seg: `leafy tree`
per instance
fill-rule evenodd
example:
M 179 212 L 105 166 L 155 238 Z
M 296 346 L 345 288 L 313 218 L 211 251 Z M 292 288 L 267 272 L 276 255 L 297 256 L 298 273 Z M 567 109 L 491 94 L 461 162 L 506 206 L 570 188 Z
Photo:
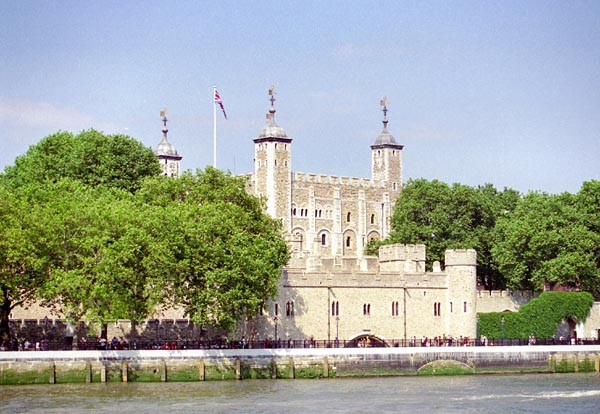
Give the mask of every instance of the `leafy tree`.
M 199 172 L 195 175 L 185 173 L 179 180 L 171 180 L 160 177 L 148 181 L 137 195 L 144 202 L 165 208 L 169 217 L 165 217 L 164 236 L 171 241 L 170 255 L 165 260 L 169 266 L 168 275 L 155 283 L 165 295 L 165 303 L 174 306 L 181 306 L 193 322 L 231 330 L 243 317 L 252 318 L 266 300 L 276 295 L 276 284 L 280 277 L 282 268 L 289 258 L 288 248 L 283 238 L 280 223 L 266 215 L 260 201 L 245 191 L 245 179 L 225 174 L 209 166 L 204 172 Z
M 599 234 L 592 231 L 586 226 L 585 218 L 577 207 L 577 197 L 571 194 L 551 195 L 533 192 L 523 198 L 513 213 L 500 217 L 494 232 L 496 242 L 492 250 L 493 257 L 498 264 L 500 272 L 505 275 L 509 287 L 513 289 L 535 289 L 540 290 L 546 287 L 552 289 L 557 286 L 567 286 L 591 292 L 598 296 L 600 288 L 596 253 L 600 242 Z
M 37 224 L 30 213 L 30 206 L 17 190 L 10 188 L 0 181 L 0 239 L 0 310 L 0 344 L 9 342 L 9 316 L 13 308 L 20 306 L 26 306 L 34 302 L 39 288 L 43 283 L 47 275 L 44 270 L 35 244 Z
M 156 157 L 151 149 L 145 147 L 139 142 L 125 135 L 106 135 L 92 129 L 75 135 L 68 132 L 60 132 L 47 136 L 37 144 L 30 147 L 26 154 L 17 158 L 14 165 L 5 169 L 6 178 L 17 187 L 32 183 L 55 182 L 65 178 L 71 178 L 92 186 L 103 186 L 123 189 L 133 192 L 137 190 L 145 177 L 159 175 L 161 169 Z
M 450 186 L 437 180 L 430 181 L 420 179 L 408 181 L 397 201 L 392 221 L 392 232 L 386 243 L 427 244 L 428 264 L 435 260 L 443 260 L 445 250 L 451 248 L 475 248 L 478 252 L 478 278 L 480 283 L 491 289 L 502 287 L 504 282 L 495 267 L 490 254 L 490 250 L 493 243 L 491 232 L 499 215 L 513 210 L 519 198 L 518 192 L 509 189 L 499 192 L 491 184 L 474 188 L 458 184 Z
M 73 180 L 64 179 L 56 183 L 41 185 L 31 194 L 32 216 L 37 224 L 37 233 L 34 243 L 48 275 L 37 294 L 44 302 L 74 320 L 84 318 L 98 322 L 105 326 L 108 321 L 122 318 L 139 319 L 145 317 L 155 303 L 152 299 L 156 296 L 148 287 L 147 280 L 151 274 L 154 278 L 161 270 L 155 252 L 163 247 L 159 241 L 154 240 L 146 230 L 153 218 L 152 209 L 140 209 L 134 204 L 132 195 L 122 190 L 113 190 L 102 187 L 92 188 Z

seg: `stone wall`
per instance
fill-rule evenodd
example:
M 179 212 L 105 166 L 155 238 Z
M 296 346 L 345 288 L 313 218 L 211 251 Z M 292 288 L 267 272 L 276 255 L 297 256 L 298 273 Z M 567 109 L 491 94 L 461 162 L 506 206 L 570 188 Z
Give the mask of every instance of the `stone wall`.
M 102 351 L 23 352 L 0 352 L 0 384 L 80 382 L 175 381 L 263 378 L 317 378 L 376 375 L 414 375 L 543 372 L 600 372 L 600 345 L 586 346 L 537 346 L 507 347 L 407 348 L 271 349 L 210 350 Z

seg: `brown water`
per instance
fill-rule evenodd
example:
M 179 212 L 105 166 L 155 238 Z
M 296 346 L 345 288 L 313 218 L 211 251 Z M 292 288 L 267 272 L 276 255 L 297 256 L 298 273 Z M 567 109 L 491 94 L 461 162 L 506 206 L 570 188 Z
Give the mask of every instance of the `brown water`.
M 13 386 L 0 386 L 0 413 L 59 413 L 63 414 L 82 413 L 114 413 L 123 414 L 160 413 L 164 414 L 187 413 L 381 413 L 478 413 L 538 413 L 549 414 L 600 413 L 600 376 L 596 374 L 536 374 L 538 375 L 422 377 L 362 378 L 310 380 L 258 380 L 180 383 L 128 383 Z

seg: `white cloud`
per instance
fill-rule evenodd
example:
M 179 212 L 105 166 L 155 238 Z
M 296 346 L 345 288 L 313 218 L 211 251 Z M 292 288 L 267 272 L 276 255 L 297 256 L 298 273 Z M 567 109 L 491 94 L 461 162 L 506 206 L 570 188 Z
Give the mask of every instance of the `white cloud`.
M 0 97 L 0 122 L 21 128 L 46 128 L 52 130 L 59 130 L 76 131 L 90 128 L 93 124 L 94 120 L 91 116 L 71 108 L 62 108 L 46 102 L 37 102 L 14 98 Z

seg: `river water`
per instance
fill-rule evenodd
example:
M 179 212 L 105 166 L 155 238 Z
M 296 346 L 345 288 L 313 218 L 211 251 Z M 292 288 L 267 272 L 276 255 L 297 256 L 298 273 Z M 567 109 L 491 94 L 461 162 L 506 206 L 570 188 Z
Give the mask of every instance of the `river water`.
M 600 374 L 536 374 L 526 375 L 416 377 L 354 378 L 311 380 L 258 380 L 176 383 L 127 383 L 12 386 L 0 386 L 0 413 L 59 413 L 63 414 L 86 413 L 107 413 L 130 414 L 157 413 L 166 414 L 189 413 L 320 413 L 452 413 L 503 414 L 518 413 L 571 414 L 578 413 L 595 414 L 600 412 Z

